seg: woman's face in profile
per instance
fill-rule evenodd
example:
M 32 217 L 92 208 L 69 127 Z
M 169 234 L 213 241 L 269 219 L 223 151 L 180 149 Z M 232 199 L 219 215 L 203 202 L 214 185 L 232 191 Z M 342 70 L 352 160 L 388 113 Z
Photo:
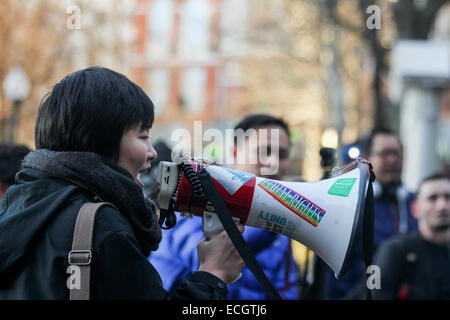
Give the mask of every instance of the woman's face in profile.
M 141 130 L 140 126 L 138 126 L 129 130 L 124 133 L 121 140 L 119 158 L 116 164 L 127 170 L 140 185 L 143 186 L 138 179 L 138 173 L 149 170 L 150 168 L 150 161 L 156 158 L 157 154 L 150 141 L 149 133 L 149 129 Z

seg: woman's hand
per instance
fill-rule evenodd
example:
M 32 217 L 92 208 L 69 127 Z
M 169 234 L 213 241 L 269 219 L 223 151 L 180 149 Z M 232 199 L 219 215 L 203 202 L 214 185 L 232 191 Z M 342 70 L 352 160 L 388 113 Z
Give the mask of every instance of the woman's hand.
M 197 250 L 200 264 L 199 271 L 205 271 L 211 273 L 219 278 L 227 284 L 235 280 L 244 267 L 245 266 L 244 262 L 228 236 L 225 230 L 224 230 L 211 239 L 203 239 L 197 246 Z M 237 224 L 238 229 L 242 234 L 244 231 L 244 225 L 240 224 Z

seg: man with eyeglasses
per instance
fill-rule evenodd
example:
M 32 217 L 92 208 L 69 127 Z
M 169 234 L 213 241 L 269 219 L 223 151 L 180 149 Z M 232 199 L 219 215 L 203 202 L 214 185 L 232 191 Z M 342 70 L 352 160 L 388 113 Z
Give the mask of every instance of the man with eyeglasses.
M 372 163 L 376 179 L 374 186 L 374 207 L 375 213 L 374 236 L 374 253 L 384 241 L 393 236 L 417 230 L 417 222 L 413 216 L 411 206 L 415 196 L 403 187 L 401 181 L 403 154 L 402 145 L 397 135 L 392 131 L 382 128 L 377 128 L 372 131 L 365 144 L 362 145 L 364 156 Z M 327 275 L 326 288 L 327 299 L 357 299 L 364 298 L 366 287 L 366 274 L 361 242 L 357 241 L 348 270 L 343 279 L 339 281 L 335 279 L 331 272 Z

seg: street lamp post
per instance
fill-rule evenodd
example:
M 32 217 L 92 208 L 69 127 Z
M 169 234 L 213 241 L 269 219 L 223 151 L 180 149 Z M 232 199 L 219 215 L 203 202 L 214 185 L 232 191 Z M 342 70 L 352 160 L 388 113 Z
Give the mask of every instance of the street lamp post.
M 3 89 L 6 97 L 12 104 L 12 110 L 10 118 L 9 131 L 9 142 L 14 144 L 15 137 L 15 133 L 18 122 L 21 103 L 29 96 L 30 86 L 29 79 L 26 74 L 22 67 L 18 66 L 14 66 L 5 78 L 3 82 Z

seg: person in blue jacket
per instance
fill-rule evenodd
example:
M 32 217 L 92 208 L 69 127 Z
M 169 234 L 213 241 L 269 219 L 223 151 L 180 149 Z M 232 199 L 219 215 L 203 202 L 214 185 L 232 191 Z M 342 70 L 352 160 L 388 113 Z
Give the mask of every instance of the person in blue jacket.
M 413 215 L 411 207 L 414 200 L 414 194 L 406 190 L 401 181 L 403 155 L 401 142 L 395 133 L 385 128 L 376 128 L 371 133 L 366 142 L 361 145 L 365 157 L 372 163 L 376 179 L 374 183 L 374 233 L 373 252 L 376 253 L 378 247 L 390 237 L 400 234 L 405 234 L 417 230 L 417 222 Z M 366 291 L 366 275 L 362 247 L 362 241 L 360 237 L 356 242 L 347 272 L 341 280 L 336 280 L 332 271 L 328 271 L 325 287 L 326 299 L 364 299 Z
M 172 229 L 163 231 L 163 235 L 159 250 L 150 256 L 149 260 L 161 274 L 164 287 L 170 292 L 177 287 L 183 279 L 197 269 L 199 263 L 196 251 L 196 244 L 204 238 L 201 218 L 195 216 L 191 219 L 183 218 L 177 212 L 177 225 Z M 293 300 L 299 298 L 298 287 L 298 269 L 292 254 L 290 239 L 283 235 L 247 226 L 243 234 L 244 238 L 251 249 L 266 275 L 283 298 Z M 271 161 L 264 161 L 258 157 L 257 163 L 235 161 L 234 169 L 277 180 L 281 180 L 289 165 L 289 154 L 291 145 L 289 128 L 283 120 L 267 115 L 260 114 L 247 116 L 235 127 L 235 133 L 254 129 L 259 137 L 259 130 L 267 129 L 270 136 L 270 129 L 278 129 L 279 139 L 279 146 L 273 146 L 259 141 L 255 144 L 249 143 L 243 144 L 243 140 L 235 139 L 233 151 L 235 159 L 239 158 L 239 152 L 244 151 L 247 155 L 258 155 L 261 147 L 265 147 Z M 248 268 L 244 268 L 241 278 L 229 286 L 228 299 L 241 300 L 257 300 L 268 299 L 268 297 L 251 272 Z M 276 153 L 274 147 L 278 148 Z

